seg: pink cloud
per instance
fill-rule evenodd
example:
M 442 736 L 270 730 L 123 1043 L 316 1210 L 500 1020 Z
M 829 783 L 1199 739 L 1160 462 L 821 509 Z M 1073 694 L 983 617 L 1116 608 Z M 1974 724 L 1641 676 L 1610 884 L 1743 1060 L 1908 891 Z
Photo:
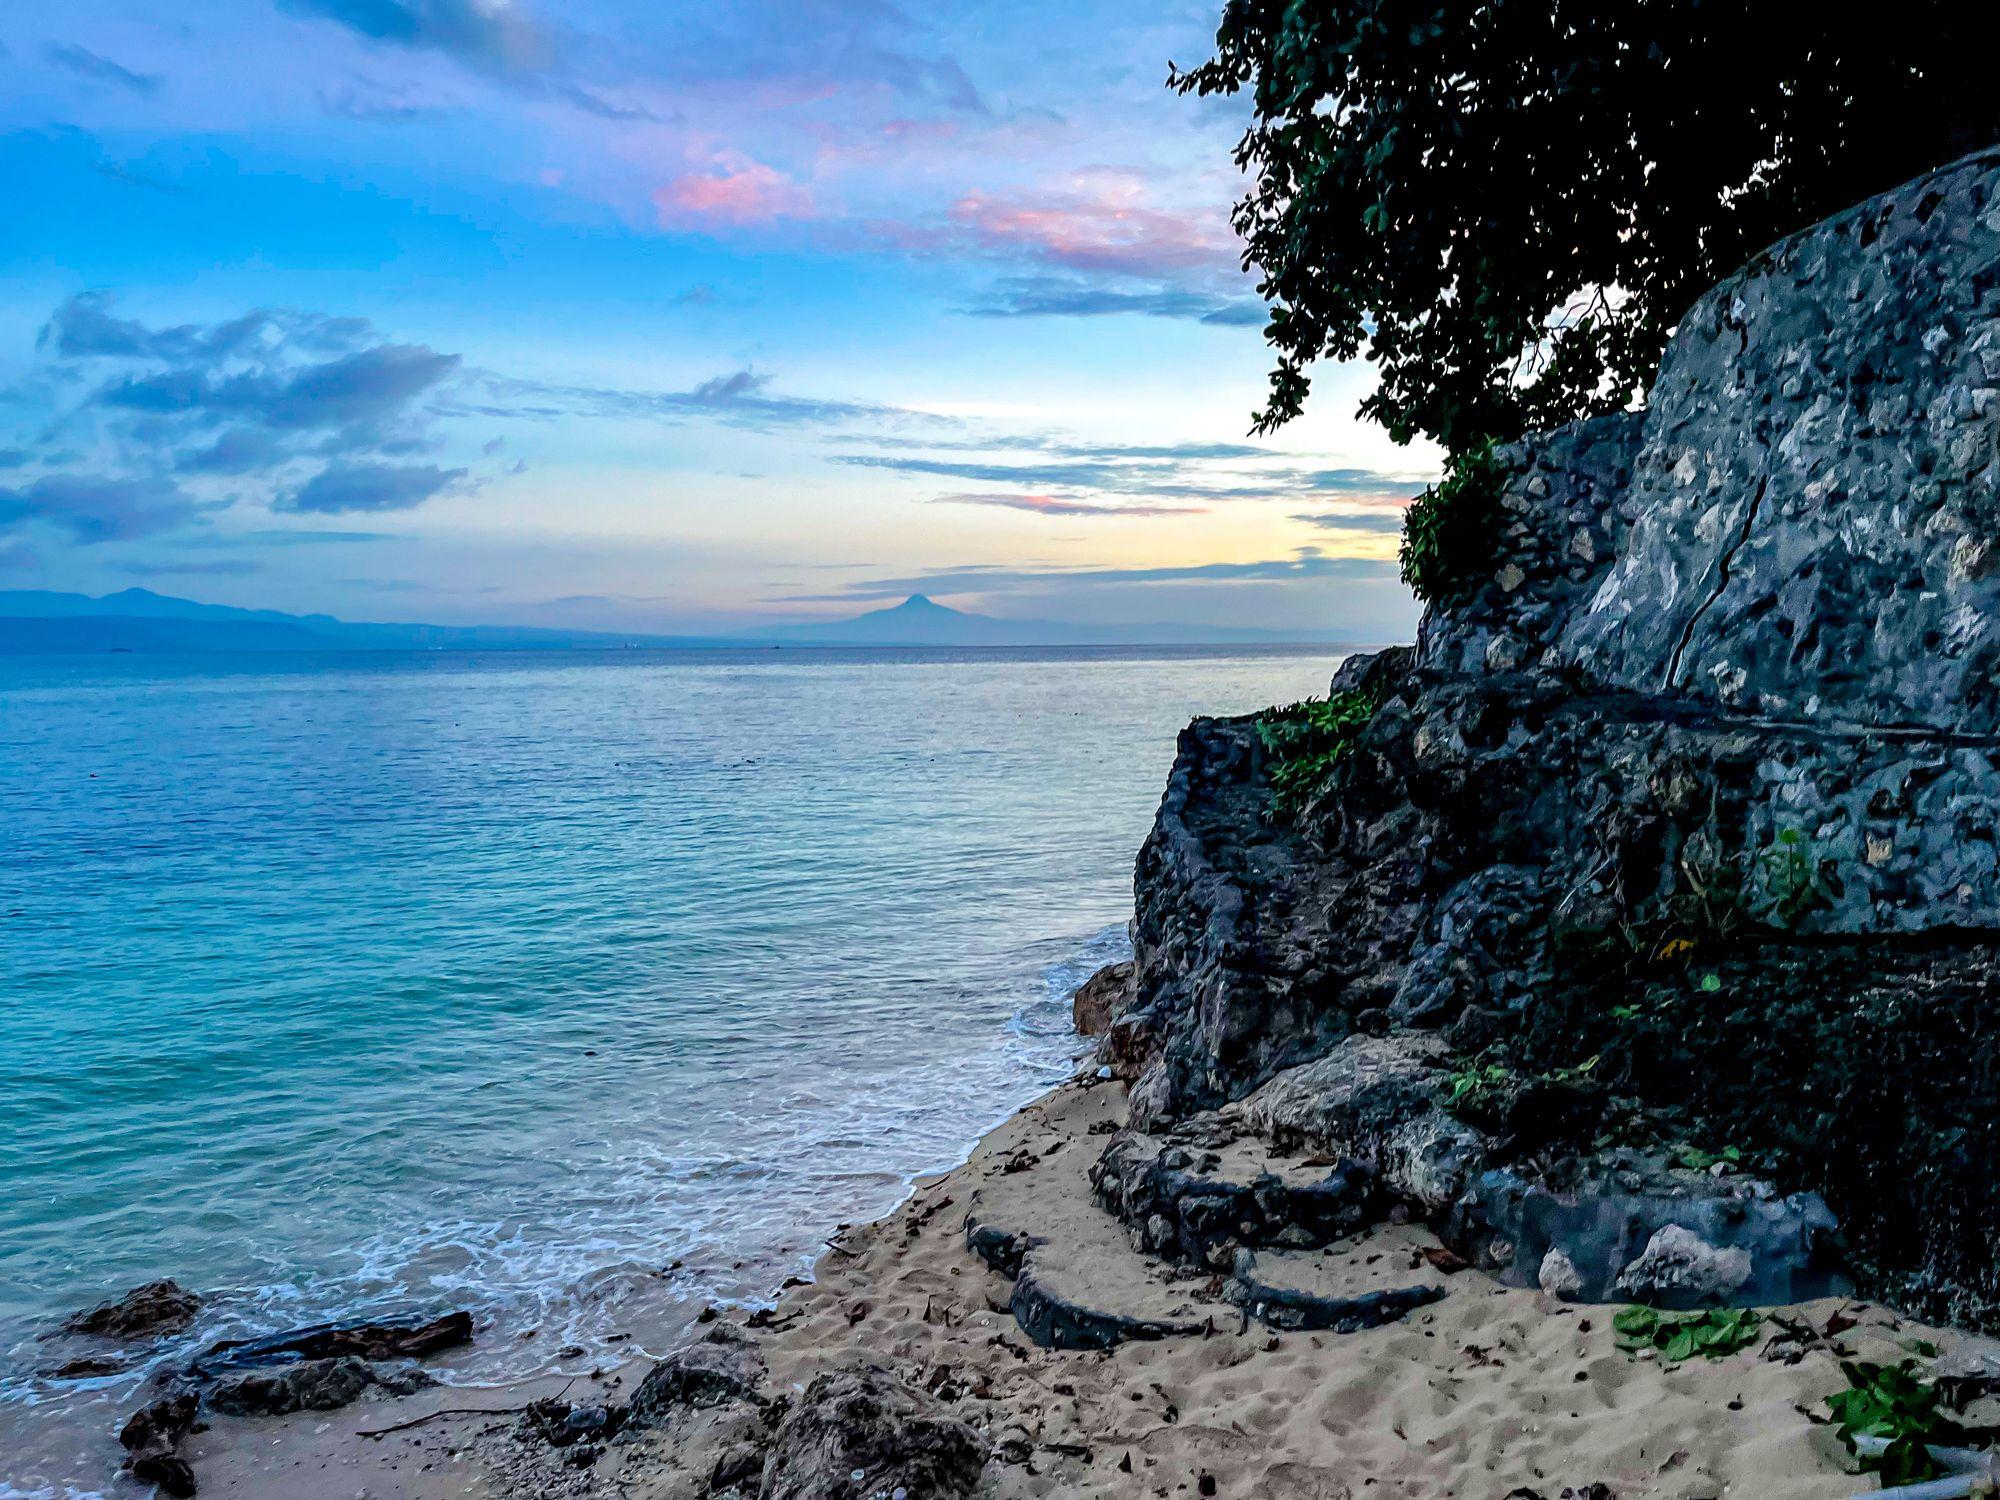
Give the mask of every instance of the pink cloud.
M 1139 185 L 1121 177 L 1107 177 L 1079 184 L 1079 191 L 1036 198 L 968 194 L 953 204 L 949 217 L 958 234 L 990 252 L 1025 255 L 1069 268 L 1154 276 L 1200 268 L 1234 267 L 1240 247 L 1220 214 L 1200 215 L 1163 210 L 1144 203 Z
M 725 164 L 714 172 L 676 176 L 652 194 L 661 227 L 672 228 L 708 223 L 741 226 L 769 223 L 781 218 L 810 218 L 815 208 L 805 187 L 759 161 Z

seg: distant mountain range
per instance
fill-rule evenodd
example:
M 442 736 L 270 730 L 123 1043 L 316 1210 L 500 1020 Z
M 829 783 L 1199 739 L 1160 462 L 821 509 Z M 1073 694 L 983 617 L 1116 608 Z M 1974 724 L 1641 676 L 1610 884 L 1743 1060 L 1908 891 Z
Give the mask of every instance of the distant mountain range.
M 1050 645 L 1174 644 L 1232 644 L 1296 642 L 1300 635 L 1245 627 L 1193 626 L 1169 623 L 1108 625 L 998 618 L 958 611 L 918 594 L 893 607 L 872 611 L 844 621 L 771 627 L 755 633 L 755 639 L 825 645 L 1037 646 Z
M 346 622 L 324 614 L 300 615 L 200 603 L 135 588 L 99 597 L 48 591 L 0 591 L 0 654 L 138 652 L 159 653 L 383 649 L 611 649 L 623 647 L 725 648 L 801 646 L 963 646 L 1266 644 L 1301 640 L 1301 635 L 1249 628 L 1175 625 L 1105 625 L 1003 619 L 953 610 L 921 595 L 846 621 L 777 625 L 730 636 L 653 635 L 499 625 L 483 626 Z

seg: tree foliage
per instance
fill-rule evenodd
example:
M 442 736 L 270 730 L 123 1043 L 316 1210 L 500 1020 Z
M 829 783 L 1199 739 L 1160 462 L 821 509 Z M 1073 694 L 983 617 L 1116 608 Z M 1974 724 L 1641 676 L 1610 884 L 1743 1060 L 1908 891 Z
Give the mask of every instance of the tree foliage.
M 1278 359 L 1256 429 L 1265 432 L 1299 414 L 1313 361 L 1370 353 L 1381 380 L 1361 410 L 1401 441 L 1427 436 L 1453 452 L 1628 404 L 1648 386 L 1675 322 L 1699 293 L 1774 239 L 2000 137 L 2000 91 L 1992 87 L 1993 0 L 1913 0 L 1893 8 L 1771 0 L 1228 0 L 1210 62 L 1170 76 L 1174 88 L 1203 95 L 1250 92 L 1254 118 L 1235 154 L 1254 183 L 1234 214 L 1271 314 L 1266 333 Z
M 1496 498 L 1502 473 L 1490 441 L 1451 453 L 1443 478 L 1410 504 L 1406 512 L 1399 556 L 1400 576 L 1418 598 L 1427 602 L 1451 602 L 1489 568 L 1500 514 Z

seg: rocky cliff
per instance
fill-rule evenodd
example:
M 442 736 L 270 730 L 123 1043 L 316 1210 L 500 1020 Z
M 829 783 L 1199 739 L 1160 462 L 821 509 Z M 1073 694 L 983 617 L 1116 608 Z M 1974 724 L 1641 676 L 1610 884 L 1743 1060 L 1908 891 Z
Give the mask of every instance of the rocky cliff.
M 1303 807 L 1280 812 L 1256 721 L 1199 721 L 1189 728 L 1137 873 L 1136 972 L 1106 1041 L 1142 1125 L 1161 1128 L 1248 1097 L 1364 1034 L 1434 1033 L 1448 1057 L 1437 1082 L 1494 1142 L 1495 1160 L 1546 1174 L 1552 1147 L 1679 1141 L 1702 1158 L 1731 1149 L 1785 1187 L 1820 1191 L 1841 1218 L 1862 1281 L 1932 1312 L 1992 1322 L 2000 1297 L 1990 1246 L 2000 1218 L 1993 1084 L 2000 1078 L 2000 765 L 2000 152 L 1970 157 L 1786 240 L 1710 292 L 1684 317 L 1644 412 L 1594 420 L 1500 450 L 1483 571 L 1429 611 L 1416 646 L 1346 663 L 1331 690 L 1369 711 L 1330 778 Z

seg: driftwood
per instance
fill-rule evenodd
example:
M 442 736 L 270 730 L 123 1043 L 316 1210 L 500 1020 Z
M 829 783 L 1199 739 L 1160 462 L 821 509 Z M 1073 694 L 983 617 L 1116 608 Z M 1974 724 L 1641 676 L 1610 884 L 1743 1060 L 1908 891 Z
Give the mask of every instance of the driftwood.
M 445 1408 L 382 1428 L 357 1430 L 356 1436 L 375 1439 L 417 1427 L 446 1417 L 520 1415 L 530 1409 L 528 1405 L 494 1408 Z
M 378 1429 L 362 1429 L 357 1431 L 357 1436 L 375 1439 L 424 1425 L 432 1421 L 448 1417 L 488 1415 L 519 1415 L 527 1412 L 537 1403 L 531 1402 L 524 1405 L 498 1408 L 444 1408 Z M 560 1402 L 576 1381 L 573 1376 L 552 1399 Z

